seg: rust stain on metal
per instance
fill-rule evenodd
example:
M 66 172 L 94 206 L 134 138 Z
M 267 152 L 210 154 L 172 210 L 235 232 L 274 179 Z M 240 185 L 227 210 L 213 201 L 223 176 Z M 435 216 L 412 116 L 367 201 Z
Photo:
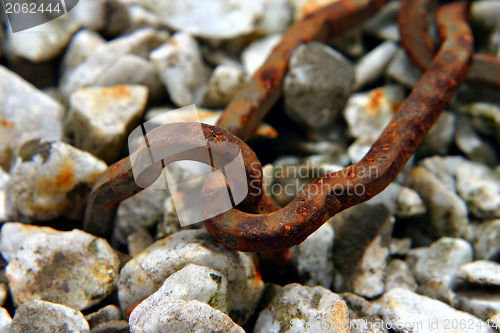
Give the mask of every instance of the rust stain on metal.
M 466 1 L 458 1 L 442 5 L 437 12 L 436 19 L 442 44 L 415 88 L 398 109 L 393 118 L 367 154 L 361 161 L 343 170 L 328 174 L 312 183 L 288 205 L 279 209 L 262 189 L 262 171 L 258 158 L 244 142 L 253 132 L 267 112 L 281 94 L 281 86 L 291 52 L 301 43 L 313 39 L 323 39 L 336 33 L 344 31 L 374 13 L 385 1 L 367 0 L 348 1 L 342 0 L 315 12 L 303 20 L 292 25 L 264 65 L 235 97 L 228 106 L 216 127 L 202 124 L 203 132 L 212 152 L 218 152 L 220 142 L 232 142 L 242 151 L 247 179 L 255 180 L 244 203 L 254 211 L 250 214 L 234 208 L 206 221 L 205 225 L 214 238 L 229 247 L 240 251 L 267 252 L 268 260 L 285 260 L 289 255 L 289 248 L 300 243 L 338 212 L 368 200 L 386 188 L 398 174 L 455 93 L 468 71 L 472 57 L 472 34 L 466 22 L 468 6 Z M 110 167 L 96 182 L 90 195 L 85 218 L 85 230 L 103 236 L 110 236 L 117 203 L 141 190 L 134 181 L 129 157 Z M 169 124 L 155 129 L 155 134 L 167 143 L 188 139 L 196 124 L 180 133 L 177 124 Z M 164 163 L 185 159 L 198 160 L 196 154 L 190 156 L 175 156 Z M 162 170 L 161 164 L 154 171 L 148 180 L 153 182 Z M 362 193 L 352 192 L 357 186 L 363 186 Z M 210 188 L 210 183 L 206 183 L 203 190 Z

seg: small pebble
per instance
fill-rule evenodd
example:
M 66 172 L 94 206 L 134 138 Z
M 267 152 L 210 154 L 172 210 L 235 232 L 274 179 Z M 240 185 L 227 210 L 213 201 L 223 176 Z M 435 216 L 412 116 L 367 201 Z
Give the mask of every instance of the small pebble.
M 113 250 L 104 239 L 100 239 L 76 229 L 70 232 L 61 232 L 48 227 L 40 227 L 15 223 L 8 223 L 3 225 L 1 232 L 0 250 L 3 257 L 9 262 L 6 271 L 12 296 L 16 305 L 27 303 L 37 300 L 43 300 L 60 303 L 79 310 L 86 309 L 98 303 L 110 294 L 115 288 L 118 277 L 119 263 L 118 258 Z
M 385 40 L 390 40 L 398 42 L 400 38 L 399 31 L 397 24 L 397 17 L 400 10 L 401 2 L 392 0 L 385 4 L 373 17 L 366 21 L 363 25 L 363 30 L 367 33 L 380 39 Z
M 417 153 L 418 157 L 424 157 L 436 155 L 446 155 L 455 137 L 456 117 L 454 113 L 448 111 L 444 111 L 425 137 L 418 148 Z
M 154 243 L 153 238 L 146 230 L 141 229 L 131 234 L 127 237 L 127 241 L 129 253 L 130 256 L 134 257 L 141 253 L 146 248 Z
M 105 39 L 103 38 L 97 33 L 87 29 L 82 29 L 75 34 L 71 40 L 67 48 L 62 61 L 61 68 L 63 75 L 69 75 L 65 73 L 70 71 L 82 63 L 100 47 L 106 43 Z
M 313 332 L 317 333 L 326 332 L 330 333 L 335 332 L 349 332 L 349 318 L 347 305 L 341 297 L 327 289 L 319 286 L 315 287 L 307 287 L 297 284 L 289 284 L 281 289 L 273 298 L 270 303 L 259 315 L 253 333 L 281 332 Z
M 107 165 L 90 154 L 65 143 L 41 140 L 36 140 L 25 143 L 20 149 L 18 158 L 10 173 L 10 179 L 7 192 L 15 209 L 26 216 L 41 220 L 50 220 L 61 216 L 65 216 L 76 220 L 82 217 L 86 198 L 92 185 L 100 174 L 106 170 Z
M 459 236 L 464 232 L 468 222 L 468 211 L 465 203 L 454 190 L 450 190 L 442 181 L 442 178 L 438 178 L 422 167 L 414 167 L 408 175 L 408 185 L 417 192 L 425 203 L 429 213 L 429 220 L 424 227 L 437 237 L 449 236 L 454 237 Z
M 8 69 L 0 65 L 0 127 L 2 134 L 0 137 L 0 166 L 8 170 L 19 148 L 23 143 L 36 138 L 40 138 L 50 140 L 58 140 L 62 138 L 62 119 L 64 112 L 64 107 L 58 102 L 46 94 L 38 90 L 19 76 Z
M 115 36 L 126 28 L 129 22 L 127 7 L 123 2 L 116 0 L 102 0 L 98 1 L 92 0 L 80 0 L 73 10 L 69 12 L 72 17 L 85 28 L 100 32 L 106 36 Z
M 82 87 L 95 86 L 105 87 L 126 84 L 135 85 L 135 84 L 148 86 L 150 98 L 155 99 L 161 99 L 165 92 L 165 88 L 159 78 L 153 65 L 148 61 L 149 53 L 167 40 L 169 35 L 164 31 L 160 31 L 148 28 L 135 31 L 129 35 L 114 39 L 99 47 L 80 64 L 61 78 L 59 87 L 64 96 L 67 98 L 74 92 Z
M 396 43 L 392 41 L 385 41 L 372 50 L 361 58 L 355 67 L 355 83 L 354 90 L 359 90 L 382 77 L 385 72 L 388 65 L 398 49 L 398 47 Z
M 227 65 L 219 65 L 214 70 L 208 82 L 204 96 L 201 104 L 204 106 L 213 108 L 224 107 L 230 102 L 233 97 L 239 90 L 245 81 L 245 77 L 241 68 Z
M 91 330 L 100 325 L 107 322 L 121 320 L 121 313 L 119 308 L 115 305 L 108 305 L 91 314 L 85 316 L 85 318 L 89 324 Z
M 19 333 L 32 332 L 43 333 L 66 332 L 90 333 L 89 325 L 80 311 L 77 311 L 69 307 L 63 305 L 45 301 L 32 301 L 34 302 L 24 304 L 17 309 L 10 328 L 9 333 Z
M 334 239 L 334 232 L 333 228 L 329 223 L 325 223 L 316 231 L 312 234 L 302 243 L 292 248 L 292 252 L 290 260 L 296 265 L 300 282 L 307 286 L 322 286 L 326 288 L 330 288 L 332 283 L 333 275 L 333 267 L 332 250 Z
M 202 97 L 204 85 L 207 83 L 210 76 L 210 70 L 203 62 L 201 51 L 195 38 L 186 32 L 177 32 L 164 44 L 151 52 L 150 58 L 156 69 L 160 78 L 165 85 L 172 101 L 178 106 L 181 107 L 200 102 Z
M 465 312 L 459 311 L 440 301 L 424 296 L 419 295 L 409 290 L 400 288 L 388 290 L 376 303 L 380 306 L 379 314 L 384 320 L 386 326 L 391 326 L 394 331 L 409 332 L 421 332 L 430 333 L 434 332 L 453 333 L 494 333 L 493 329 L 478 318 Z M 451 326 L 455 322 L 457 323 L 464 322 L 469 324 L 464 327 L 459 325 Z
M 389 259 L 389 248 L 394 219 L 387 208 L 383 205 L 368 205 L 364 204 L 352 208 L 336 216 L 331 220 L 334 222 L 335 236 L 333 252 L 334 266 L 336 271 L 335 280 L 335 290 L 349 291 L 368 298 L 374 298 L 384 293 L 384 272 Z M 363 238 L 359 237 L 359 230 L 363 230 Z M 353 243 L 353 239 L 358 240 Z
M 270 54 L 274 48 L 280 42 L 282 38 L 282 34 L 277 33 L 268 36 L 257 40 L 248 45 L 243 51 L 241 57 L 243 66 L 247 76 L 253 76 L 265 61 Z
M 94 87 L 82 88 L 74 92 L 70 98 L 70 116 L 73 121 L 75 146 L 88 152 L 108 163 L 113 163 L 118 159 L 122 147 L 126 142 L 128 134 L 138 125 L 146 107 L 148 92 L 148 87 L 137 85 L 121 85 L 112 87 Z
M 290 60 L 290 67 L 284 79 L 283 90 L 287 115 L 299 123 L 312 128 L 319 128 L 328 126 L 337 116 L 343 108 L 352 89 L 354 81 L 354 69 L 350 61 L 342 55 L 327 45 L 317 42 L 311 42 L 307 44 L 299 46 L 293 53 Z
M 411 60 L 403 49 L 400 49 L 395 55 L 392 59 L 388 67 L 386 73 L 388 77 L 397 82 L 410 89 L 412 89 L 415 87 L 423 73 Z
M 353 138 L 366 137 L 378 137 L 391 120 L 394 114 L 405 97 L 405 91 L 400 85 L 389 85 L 366 92 L 356 93 L 351 95 L 344 110 L 344 116 L 347 122 L 349 129 L 349 133 Z
M 43 24 L 33 27 L 29 29 L 13 33 L 11 29 L 7 29 L 8 34 L 7 43 L 7 52 L 9 56 L 16 56 L 21 57 L 35 63 L 38 63 L 50 60 L 62 54 L 74 33 L 80 28 L 80 25 L 68 15 L 63 15 Z
M 159 288 L 169 276 L 191 263 L 205 266 L 218 271 L 227 278 L 229 295 L 234 307 L 234 313 L 233 317 L 237 323 L 244 323 L 254 311 L 263 289 L 263 284 L 254 261 L 254 257 L 248 254 L 230 250 L 217 242 L 204 230 L 183 230 L 156 242 L 130 261 L 122 268 L 118 285 L 118 294 L 121 308 L 123 312 L 133 305 L 145 299 Z
M 498 260 L 500 257 L 500 242 L 497 240 L 500 239 L 500 220 L 494 220 L 490 222 L 486 222 L 486 226 L 483 230 L 478 237 L 476 242 L 474 245 L 475 254 L 475 258 L 479 260 Z
M 414 278 L 410 268 L 408 264 L 404 261 L 399 259 L 394 259 L 389 262 L 385 271 L 385 290 L 389 290 L 399 288 L 403 288 L 416 292 L 418 285 Z
M 6 309 L 2 307 L 0 307 L 0 332 L 9 332 L 10 327 L 12 322 L 12 319 L 10 315 Z
M 467 157 L 469 159 L 473 161 L 491 166 L 496 166 L 498 163 L 495 153 L 495 148 L 489 143 L 480 137 L 472 125 L 469 118 L 465 117 L 458 117 L 456 127 L 455 142 L 457 146 Z

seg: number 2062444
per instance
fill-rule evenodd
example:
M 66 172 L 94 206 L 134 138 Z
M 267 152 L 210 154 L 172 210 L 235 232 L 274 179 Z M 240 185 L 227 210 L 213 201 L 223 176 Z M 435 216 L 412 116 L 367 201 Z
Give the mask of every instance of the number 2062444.
M 5 2 L 5 12 L 8 14 L 17 14 L 21 13 L 26 14 L 33 14 L 54 13 L 58 13 L 65 12 L 64 6 L 60 2 L 48 1 L 42 1 L 37 3 L 27 2 Z

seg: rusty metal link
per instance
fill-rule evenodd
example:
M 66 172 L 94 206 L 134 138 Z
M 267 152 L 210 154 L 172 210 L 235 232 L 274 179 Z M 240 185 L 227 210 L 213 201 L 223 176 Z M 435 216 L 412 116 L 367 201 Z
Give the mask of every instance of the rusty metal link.
M 420 69 L 425 70 L 432 60 L 437 51 L 437 47 L 432 38 L 429 25 L 430 12 L 435 0 L 403 0 L 398 18 L 398 24 L 401 37 L 401 43 L 412 60 Z M 479 82 L 491 85 L 500 86 L 500 59 L 488 54 L 476 54 L 473 58 L 473 63 L 465 80 L 472 82 Z M 459 2 L 461 6 L 468 7 L 469 3 Z M 464 7 L 462 10 L 469 10 Z
M 257 180 L 257 186 L 253 186 L 247 202 L 258 214 L 247 213 L 234 208 L 204 222 L 208 230 L 218 241 L 231 248 L 241 251 L 261 252 L 283 250 L 300 243 L 336 213 L 370 199 L 390 184 L 416 149 L 423 138 L 453 96 L 468 70 L 472 55 L 472 35 L 466 21 L 465 1 L 443 5 L 437 12 L 439 32 L 443 42 L 439 51 L 408 98 L 404 101 L 392 120 L 364 158 L 359 162 L 340 171 L 328 174 L 314 182 L 288 205 L 278 210 L 262 189 L 262 174 L 257 157 L 244 142 L 234 135 L 246 140 L 280 94 L 282 78 L 286 70 L 291 50 L 303 42 L 323 36 L 325 20 L 337 17 L 340 26 L 330 29 L 342 31 L 351 26 L 353 20 L 359 21 L 375 11 L 384 1 L 354 1 L 342 0 L 308 17 L 303 22 L 293 25 L 263 67 L 229 105 L 218 124 L 220 128 L 202 125 L 206 140 L 214 152 L 225 153 L 224 149 L 218 147 L 217 143 L 230 142 L 237 145 L 242 151 L 248 180 Z M 85 217 L 85 230 L 107 237 L 111 231 L 115 212 L 119 202 L 141 190 L 134 181 L 129 157 L 111 166 L 99 179 L 92 189 Z M 158 140 L 170 144 L 184 140 L 193 128 L 179 129 L 179 123 L 160 127 L 154 133 Z M 168 163 L 182 159 L 198 160 L 197 152 L 193 151 L 166 161 Z M 161 172 L 163 165 L 156 164 L 145 182 L 152 182 Z M 362 194 L 353 191 L 356 186 L 363 186 Z M 341 13 L 333 13 L 335 7 Z M 136 154 L 146 154 L 143 150 Z
M 287 30 L 281 41 L 275 48 L 261 68 L 255 73 L 253 77 L 236 95 L 227 106 L 222 116 L 216 125 L 236 135 L 246 141 L 255 130 L 268 111 L 281 95 L 282 89 L 282 83 L 288 67 L 288 62 L 291 55 L 298 46 L 313 40 L 326 41 L 333 36 L 337 35 L 361 23 L 375 13 L 387 0 L 341 0 L 325 7 L 311 14 L 302 20 L 295 23 Z

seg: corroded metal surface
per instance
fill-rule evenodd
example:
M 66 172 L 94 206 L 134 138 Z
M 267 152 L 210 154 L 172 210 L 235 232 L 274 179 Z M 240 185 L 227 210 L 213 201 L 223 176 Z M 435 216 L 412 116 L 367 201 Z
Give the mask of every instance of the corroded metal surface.
M 467 73 L 472 56 L 473 38 L 466 21 L 468 5 L 466 1 L 458 1 L 440 6 L 436 17 L 439 33 L 443 41 L 439 50 L 417 85 L 409 96 L 402 104 L 392 120 L 364 158 L 359 162 L 340 171 L 328 174 L 314 182 L 288 205 L 280 209 L 267 197 L 262 189 L 262 176 L 261 167 L 256 156 L 238 136 L 246 140 L 281 93 L 281 85 L 290 53 L 298 44 L 335 31 L 343 31 L 378 8 L 383 1 L 341 1 L 338 7 L 332 5 L 306 18 L 303 23 L 292 26 L 281 44 L 277 47 L 264 66 L 230 104 L 218 125 L 225 128 L 202 125 L 204 135 L 213 153 L 226 154 L 225 148 L 218 147 L 218 143 L 229 142 L 235 144 L 242 151 L 248 181 L 255 181 L 246 202 L 254 213 L 248 213 L 234 208 L 204 222 L 206 227 L 215 238 L 227 246 L 236 250 L 258 252 L 284 250 L 303 241 L 330 217 L 343 210 L 370 199 L 389 185 L 415 151 L 419 144 L 451 99 Z M 88 203 L 85 221 L 85 230 L 105 237 L 110 233 L 116 208 L 119 202 L 141 190 L 134 181 L 129 157 L 110 167 L 94 186 Z M 174 144 L 188 139 L 195 125 L 187 123 L 186 128 L 180 128 L 178 123 L 161 127 L 153 131 L 159 143 Z M 183 159 L 199 160 L 199 152 L 191 151 L 164 161 L 168 163 Z M 155 164 L 147 175 L 144 183 L 152 182 L 161 172 L 163 165 Z M 338 16 L 337 26 L 325 28 L 324 22 Z M 286 258 L 286 251 L 274 256 Z M 210 190 L 210 183 L 206 183 L 203 190 Z M 136 154 L 146 154 L 143 149 Z
M 414 63 L 420 68 L 425 70 L 432 60 L 437 50 L 436 44 L 431 35 L 429 23 L 430 12 L 435 0 L 403 0 L 398 18 L 398 24 L 401 36 L 401 43 Z M 476 54 L 469 72 L 466 78 L 467 81 L 484 83 L 492 85 L 500 86 L 500 59 L 490 55 L 484 54 Z M 459 6 L 468 7 L 461 10 L 468 10 L 469 3 L 461 1 Z
M 327 6 L 311 14 L 304 19 L 293 24 L 286 32 L 281 41 L 275 48 L 262 67 L 257 71 L 253 77 L 237 94 L 227 106 L 223 115 L 216 125 L 221 128 L 225 129 L 246 141 L 254 131 L 269 110 L 282 94 L 282 83 L 288 67 L 289 59 L 294 49 L 304 43 L 314 40 L 326 41 L 331 37 L 346 31 L 364 21 L 378 10 L 388 0 L 342 0 Z

